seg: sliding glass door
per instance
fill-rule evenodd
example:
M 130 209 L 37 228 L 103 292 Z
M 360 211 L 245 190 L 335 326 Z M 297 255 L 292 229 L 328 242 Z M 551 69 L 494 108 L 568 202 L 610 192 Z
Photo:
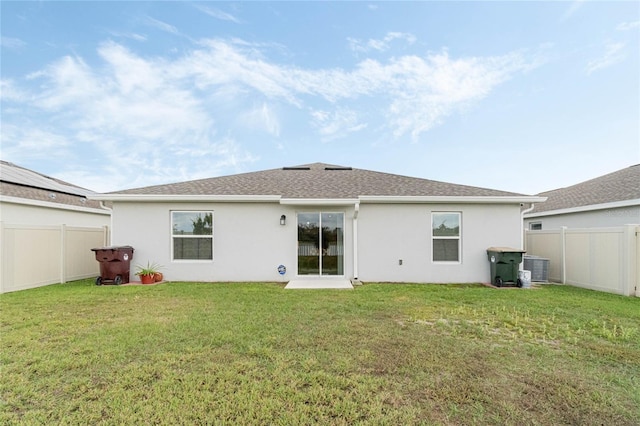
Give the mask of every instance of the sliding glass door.
M 298 230 L 298 275 L 335 276 L 344 276 L 344 213 L 335 213 L 313 212 L 311 213 L 301 213 L 297 214 Z
M 320 240 L 322 248 L 320 257 L 321 269 L 321 275 L 344 275 L 343 266 L 343 241 L 344 213 L 321 213 L 320 217 L 322 231 Z

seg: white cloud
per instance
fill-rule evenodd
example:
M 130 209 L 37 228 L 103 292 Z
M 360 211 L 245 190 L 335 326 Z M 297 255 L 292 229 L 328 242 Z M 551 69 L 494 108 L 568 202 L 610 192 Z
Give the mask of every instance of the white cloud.
M 603 56 L 597 59 L 590 61 L 587 65 L 586 70 L 588 75 L 592 74 L 593 72 L 601 70 L 612 66 L 622 61 L 625 56 L 623 50 L 626 44 L 622 43 L 610 43 L 606 45 L 606 50 Z
M 249 155 L 239 154 L 228 149 L 228 144 L 216 144 L 214 120 L 188 83 L 165 74 L 166 63 L 161 59 L 147 59 L 139 57 L 120 45 L 109 41 L 97 49 L 105 64 L 103 68 L 91 67 L 80 58 L 65 57 L 38 73 L 32 74 L 31 79 L 37 79 L 43 88 L 34 99 L 34 106 L 50 114 L 55 122 L 73 134 L 76 146 L 90 145 L 100 153 L 100 164 L 121 164 L 125 159 L 134 174 L 149 174 L 172 181 L 177 169 L 184 167 L 196 173 L 200 162 L 208 163 L 201 168 L 206 171 L 211 165 L 230 161 L 227 157 L 233 157 L 235 163 L 251 159 Z M 11 144 L 17 149 L 23 149 L 26 143 L 24 138 Z M 44 151 L 54 150 L 55 139 L 48 138 L 52 142 L 42 146 Z M 138 183 L 129 176 L 128 187 Z M 195 159 L 193 153 L 200 153 Z
M 410 44 L 414 44 L 417 38 L 413 35 L 408 33 L 392 32 L 388 32 L 383 39 L 371 39 L 364 41 L 358 39 L 350 38 L 347 39 L 350 49 L 356 52 L 363 52 L 365 53 L 373 50 L 382 52 L 387 50 L 391 47 L 390 44 L 395 40 L 403 40 Z
M 452 59 L 445 53 L 430 55 L 425 59 L 417 57 L 406 57 L 398 59 L 388 66 L 394 75 L 390 89 L 394 96 L 389 109 L 394 135 L 399 136 L 409 132 L 414 140 L 421 134 L 442 122 L 448 115 L 485 97 L 498 85 L 508 79 L 516 72 L 528 69 L 532 65 L 525 62 L 521 55 L 516 53 L 499 57 Z
M 13 38 L 4 36 L 0 36 L 0 46 L 3 48 L 7 48 L 13 50 L 17 50 L 25 46 L 26 46 L 27 43 L 22 40 L 17 38 Z
M 179 30 L 174 26 L 164 22 L 156 19 L 149 16 L 145 16 L 144 23 L 149 26 L 156 28 L 162 31 L 176 35 L 180 35 Z
M 23 163 L 35 159 L 50 159 L 48 160 L 69 158 L 73 156 L 72 149 L 72 141 L 66 136 L 48 128 L 39 128 L 33 125 L 19 125 L 3 122 L 1 137 L 2 152 L 3 158 L 9 158 L 16 163 Z
M 239 122 L 241 126 L 255 129 L 263 131 L 271 135 L 276 137 L 280 136 L 280 124 L 275 110 L 264 102 L 261 106 L 256 106 L 249 111 L 241 115 Z
M 178 78 L 193 78 L 197 88 L 206 89 L 238 84 L 249 87 L 273 97 L 281 96 L 286 97 L 287 90 L 280 84 L 276 75 L 281 73 L 281 69 L 262 60 L 251 48 L 246 49 L 233 43 L 220 40 L 207 40 L 202 42 L 204 49 L 192 51 L 189 55 L 173 64 L 171 72 Z
M 112 42 L 108 42 L 101 45 L 98 50 L 99 55 L 103 58 L 110 68 L 109 75 L 115 79 L 114 85 L 121 93 L 126 95 L 132 92 L 145 93 L 150 93 L 158 91 L 161 85 L 165 83 L 162 71 L 164 64 L 162 60 L 147 60 L 136 56 L 123 46 Z
M 238 24 L 242 22 L 239 19 L 232 15 L 218 9 L 198 4 L 194 6 L 199 10 L 212 17 L 220 20 L 233 22 Z
M 127 32 L 111 31 L 109 32 L 112 36 L 117 37 L 131 39 L 133 40 L 142 42 L 147 41 L 147 36 L 145 35 L 132 32 Z
M 585 1 L 586 0 L 574 0 L 569 7 L 562 16 L 561 21 L 565 21 L 569 19 L 584 5 Z
M 0 81 L 0 99 L 3 101 L 7 101 L 22 102 L 26 100 L 27 94 L 22 90 L 15 85 L 14 81 L 4 79 Z
M 499 84 L 516 72 L 530 69 L 533 65 L 525 61 L 522 54 L 518 52 L 497 57 L 451 59 L 447 53 L 431 54 L 425 57 L 406 56 L 391 60 L 387 64 L 372 60 L 365 60 L 351 71 L 339 69 L 324 69 L 310 70 L 289 66 L 282 66 L 268 62 L 251 49 L 221 40 L 211 40 L 206 43 L 208 50 L 195 51 L 181 62 L 175 64 L 174 71 L 183 78 L 187 76 L 194 79 L 199 88 L 209 90 L 222 87 L 234 87 L 234 96 L 245 90 L 256 91 L 269 99 L 285 101 L 297 106 L 302 106 L 305 99 L 323 99 L 329 103 L 358 101 L 370 97 L 386 99 L 389 106 L 389 123 L 397 137 L 409 132 L 415 137 L 437 124 L 458 106 L 465 106 L 486 96 Z
M 105 93 L 106 109 L 120 110 L 124 108 L 136 111 L 135 105 L 160 102 L 154 109 L 158 115 L 165 109 L 176 118 L 184 115 L 170 107 L 180 100 L 181 108 L 193 116 L 190 106 L 197 110 L 197 95 L 188 89 L 188 83 L 193 81 L 198 89 L 223 95 L 228 92 L 229 101 L 248 90 L 260 93 L 268 99 L 284 101 L 300 107 L 304 103 L 303 98 L 320 98 L 332 103 L 374 96 L 387 97 L 392 125 L 397 136 L 409 131 L 415 136 L 435 125 L 457 105 L 480 99 L 515 72 L 525 69 L 527 65 L 521 55 L 516 53 L 499 57 L 451 59 L 447 53 L 431 54 L 426 57 L 408 56 L 397 58 L 386 64 L 371 60 L 362 61 L 353 71 L 334 69 L 307 70 L 268 62 L 254 48 L 220 40 L 209 40 L 205 45 L 206 49 L 195 50 L 185 57 L 173 62 L 152 61 L 139 58 L 115 43 L 107 43 L 98 50 L 110 66 L 109 78 L 102 83 L 111 85 L 133 105 L 128 107 L 107 94 L 113 94 L 113 89 Z M 64 96 L 75 99 L 77 95 L 91 97 L 97 85 L 83 61 L 67 58 L 55 67 L 52 75 L 58 88 L 65 87 Z M 54 92 L 45 95 L 48 104 L 58 105 L 58 97 Z M 179 81 L 181 89 L 171 89 Z M 430 110 L 416 115 L 415 109 L 421 111 Z M 71 87 L 66 86 L 69 81 L 74 83 Z
M 42 89 L 35 99 L 37 105 L 45 109 L 54 110 L 66 105 L 89 98 L 95 95 L 99 89 L 99 84 L 93 75 L 91 68 L 80 58 L 75 58 L 68 56 L 50 65 L 44 70 L 30 74 L 28 78 L 33 80 L 38 79 L 43 79 Z
M 616 28 L 619 31 L 628 31 L 636 28 L 640 28 L 640 21 L 634 21 L 632 22 L 624 22 L 619 24 Z
M 28 77 L 39 88 L 29 91 L 11 82 L 2 82 L 3 93 L 30 107 L 34 134 L 13 136 L 3 149 L 23 149 L 29 141 L 46 140 L 41 152 L 68 149 L 70 140 L 74 147 L 90 147 L 100 153 L 83 164 L 87 178 L 98 167 L 105 169 L 127 163 L 119 178 L 107 183 L 113 187 L 84 185 L 93 189 L 108 190 L 213 175 L 217 168 L 236 167 L 255 161 L 256 157 L 244 146 L 230 137 L 235 129 L 250 128 L 278 138 L 283 130 L 277 111 L 288 107 L 300 114 L 308 114 L 307 122 L 323 141 L 341 138 L 372 126 L 398 138 L 409 134 L 414 140 L 453 113 L 484 98 L 502 82 L 532 66 L 519 52 L 494 57 L 451 58 L 447 52 L 418 56 L 402 56 L 383 62 L 367 59 L 350 69 L 309 69 L 275 63 L 267 58 L 264 45 L 216 39 L 203 41 L 191 51 L 177 58 L 143 57 L 115 42 L 104 42 L 97 50 L 102 63 L 93 65 L 78 57 L 64 57 Z M 45 129 L 38 114 L 46 114 L 46 121 L 60 127 Z
M 356 111 L 346 108 L 339 108 L 332 112 L 321 110 L 312 110 L 310 114 L 312 119 L 311 124 L 316 128 L 325 141 L 346 137 L 350 133 L 356 132 L 367 127 L 367 124 L 360 122 Z

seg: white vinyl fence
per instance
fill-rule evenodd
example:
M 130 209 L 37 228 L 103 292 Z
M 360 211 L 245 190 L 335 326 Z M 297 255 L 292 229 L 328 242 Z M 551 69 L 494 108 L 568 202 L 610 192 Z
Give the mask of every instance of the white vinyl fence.
M 38 226 L 5 224 L 0 221 L 0 293 L 8 292 L 75 280 L 99 275 L 99 265 L 91 248 L 104 246 L 109 240 L 108 227 L 91 228 L 87 227 L 55 226 Z
M 317 256 L 320 252 L 318 248 L 312 243 L 299 243 L 298 248 L 298 256 Z M 334 256 L 340 256 L 344 255 L 344 248 L 342 245 L 330 244 L 327 249 L 323 249 L 323 255 Z
M 549 280 L 602 291 L 630 296 L 640 296 L 640 225 L 626 225 L 621 227 L 572 229 L 565 228 L 554 230 L 525 231 L 525 247 L 528 255 L 540 256 L 549 259 Z

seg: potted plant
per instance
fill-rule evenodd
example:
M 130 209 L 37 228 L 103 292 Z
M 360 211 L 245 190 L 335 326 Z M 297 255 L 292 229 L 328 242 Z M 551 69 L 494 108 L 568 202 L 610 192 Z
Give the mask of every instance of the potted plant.
M 159 273 L 160 265 L 153 263 L 148 262 L 146 266 L 137 265 L 137 270 L 134 274 L 139 276 L 142 284 L 151 284 L 162 280 L 162 274 Z M 157 281 L 156 274 L 161 275 Z

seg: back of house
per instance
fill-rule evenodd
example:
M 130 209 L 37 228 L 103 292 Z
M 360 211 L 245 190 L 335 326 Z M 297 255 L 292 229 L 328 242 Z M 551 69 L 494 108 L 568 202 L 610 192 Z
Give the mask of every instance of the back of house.
M 545 198 L 321 163 L 303 165 L 134 189 L 91 196 L 94 200 L 110 201 L 113 206 L 112 245 L 133 245 L 138 263 L 154 262 L 163 265 L 165 279 L 176 281 L 288 281 L 294 279 L 344 279 L 383 282 L 489 282 L 489 266 L 486 249 L 493 246 L 522 247 L 522 211 Z

